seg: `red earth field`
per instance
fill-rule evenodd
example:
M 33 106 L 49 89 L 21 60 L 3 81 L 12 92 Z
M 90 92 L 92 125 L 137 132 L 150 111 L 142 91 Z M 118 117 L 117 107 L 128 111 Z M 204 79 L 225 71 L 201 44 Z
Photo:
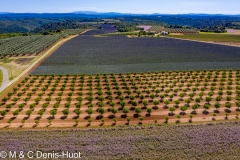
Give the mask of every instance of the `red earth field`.
M 229 70 L 207 70 L 203 71 L 150 72 L 146 73 L 121 74 L 95 75 L 63 75 L 29 76 L 8 90 L 2 100 L 0 109 L 1 113 L 0 128 L 7 127 L 13 128 L 16 127 L 69 127 L 76 126 L 80 127 L 91 126 L 121 125 L 134 124 L 167 123 L 176 123 L 234 119 L 238 118 L 240 96 L 239 75 L 239 70 L 235 71 Z

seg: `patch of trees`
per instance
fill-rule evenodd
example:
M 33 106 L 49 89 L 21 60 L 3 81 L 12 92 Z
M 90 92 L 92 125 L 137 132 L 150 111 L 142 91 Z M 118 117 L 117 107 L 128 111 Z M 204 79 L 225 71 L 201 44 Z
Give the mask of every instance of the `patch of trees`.
M 82 24 L 79 23 L 79 21 L 69 20 L 65 20 L 67 21 L 57 22 L 53 22 L 45 24 L 37 28 L 32 31 L 34 33 L 42 33 L 46 35 L 47 34 L 49 33 L 47 32 L 61 32 L 66 29 L 77 29 L 82 28 L 80 29 L 85 29 L 89 26 L 88 25 Z
M 171 25 L 167 28 L 183 28 L 183 26 L 175 25 Z
M 181 28 L 181 26 L 185 28 L 188 27 L 192 28 L 196 28 L 203 31 L 214 32 L 224 32 L 224 31 L 226 27 L 231 28 L 240 28 L 240 17 L 235 16 L 217 15 L 204 15 L 198 14 L 200 15 L 165 15 L 157 16 L 154 18 L 152 19 L 158 20 L 163 23 L 165 23 L 168 28 Z
M 0 38 L 7 38 L 21 36 L 28 36 L 31 34 L 27 33 L 2 33 L 4 34 L 0 34 Z
M 154 33 L 150 32 L 142 31 L 141 30 L 138 34 L 139 37 L 143 35 L 154 35 Z
M 38 27 L 47 23 L 52 22 L 54 21 L 52 20 L 45 19 L 31 18 L 27 18 L 17 19 L 9 17 L 2 20 L 0 16 L 0 34 L 5 33 L 25 33 L 29 32 L 37 27 Z
M 225 29 L 225 27 L 219 26 L 216 26 L 212 27 L 205 27 L 199 31 L 204 32 L 209 32 L 222 33 L 227 32 Z
M 118 32 L 130 32 L 134 31 L 138 29 L 138 27 L 136 27 L 136 25 L 129 23 L 123 22 L 119 22 L 121 23 L 114 23 L 114 24 L 116 27 Z

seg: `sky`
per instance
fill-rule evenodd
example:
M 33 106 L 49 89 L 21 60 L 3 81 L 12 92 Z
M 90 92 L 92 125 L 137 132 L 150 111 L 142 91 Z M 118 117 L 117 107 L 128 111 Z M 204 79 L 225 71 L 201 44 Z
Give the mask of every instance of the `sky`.
M 66 13 L 78 11 L 85 11 L 108 12 L 131 13 L 141 13 L 149 14 L 154 13 L 175 14 L 196 13 L 219 14 L 240 14 L 240 4 L 239 0 L 0 0 L 0 12 L 30 13 Z

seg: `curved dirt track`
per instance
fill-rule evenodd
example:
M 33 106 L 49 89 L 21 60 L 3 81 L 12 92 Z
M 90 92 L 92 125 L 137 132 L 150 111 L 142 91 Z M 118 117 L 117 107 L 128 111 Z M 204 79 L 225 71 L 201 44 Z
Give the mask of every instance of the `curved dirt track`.
M 5 68 L 0 66 L 0 70 L 2 70 L 3 74 L 2 86 L 1 84 L 0 88 L 0 92 L 2 92 L 8 85 L 9 80 L 7 79 L 9 79 L 8 76 L 8 72 Z

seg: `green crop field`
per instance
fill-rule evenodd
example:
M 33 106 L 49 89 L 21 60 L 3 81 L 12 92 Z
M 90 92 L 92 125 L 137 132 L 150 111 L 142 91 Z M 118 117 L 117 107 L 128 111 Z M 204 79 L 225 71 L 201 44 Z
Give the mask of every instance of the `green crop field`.
M 195 40 L 204 41 L 221 42 L 240 42 L 240 36 L 238 35 L 221 34 L 210 34 L 212 35 L 206 34 L 192 34 L 190 35 L 169 35 L 169 37 L 179 38 L 186 39 Z
M 45 49 L 50 46 L 55 42 L 66 35 L 62 34 L 57 34 L 53 35 L 42 35 L 24 36 L 20 36 L 8 38 L 0 39 L 0 55 L 4 57 L 4 56 L 11 55 L 22 55 L 38 53 L 42 52 Z

